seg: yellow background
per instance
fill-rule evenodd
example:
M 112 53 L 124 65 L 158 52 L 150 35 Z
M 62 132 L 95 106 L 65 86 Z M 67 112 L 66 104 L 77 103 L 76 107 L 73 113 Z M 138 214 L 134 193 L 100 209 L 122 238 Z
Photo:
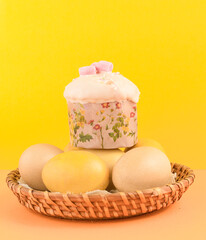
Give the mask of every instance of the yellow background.
M 194 0 L 155 0 L 151 1 L 139 0 L 105 0 L 99 1 L 81 0 L 37 0 L 33 1 L 23 0 L 0 0 L 0 164 L 0 168 L 17 168 L 18 160 L 23 150 L 32 144 L 46 142 L 62 148 L 67 144 L 69 137 L 66 102 L 63 96 L 64 87 L 74 78 L 78 76 L 78 68 L 100 60 L 107 60 L 114 63 L 114 70 L 120 72 L 137 84 L 141 92 L 141 97 L 138 105 L 139 119 L 139 136 L 158 140 L 165 148 L 172 162 L 179 162 L 194 168 L 206 168 L 206 148 L 205 144 L 206 126 L 206 116 L 205 112 L 206 100 L 206 1 Z

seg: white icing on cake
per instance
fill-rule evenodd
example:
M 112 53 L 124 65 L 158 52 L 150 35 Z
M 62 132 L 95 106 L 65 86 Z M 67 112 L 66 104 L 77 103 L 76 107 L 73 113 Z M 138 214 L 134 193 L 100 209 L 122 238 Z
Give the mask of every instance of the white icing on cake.
M 107 72 L 103 72 L 93 75 L 82 75 L 74 80 L 65 87 L 64 96 L 66 100 L 71 102 L 90 103 L 97 103 L 110 102 L 128 100 L 137 103 L 139 99 L 140 92 L 136 85 L 126 78 L 118 73 Z

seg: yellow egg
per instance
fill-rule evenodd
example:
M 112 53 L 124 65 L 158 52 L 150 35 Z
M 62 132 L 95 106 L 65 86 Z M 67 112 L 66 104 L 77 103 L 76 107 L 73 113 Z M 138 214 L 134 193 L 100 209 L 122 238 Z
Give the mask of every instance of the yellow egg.
M 82 148 L 80 148 L 72 146 L 71 142 L 70 144 L 69 142 L 64 149 L 64 153 L 65 152 L 73 150 L 82 150 L 80 149 L 85 150 Z
M 138 139 L 138 143 L 132 147 L 130 148 L 125 148 L 125 152 L 126 152 L 134 148 L 146 146 L 148 146 L 156 148 L 162 151 L 162 152 L 166 152 L 165 151 L 161 144 L 158 142 L 152 139 Z
M 112 182 L 112 170 L 114 165 L 124 153 L 122 150 L 118 149 L 103 149 L 105 150 L 99 149 L 86 149 L 86 152 L 87 151 L 95 154 L 101 158 L 106 164 L 109 169 L 109 173 L 110 177 L 109 180 L 109 184 L 107 190 L 111 190 L 115 188 Z M 85 149 L 81 148 L 79 148 L 73 147 L 70 143 L 65 147 L 64 151 L 78 150 L 82 151 L 81 150 L 85 151 Z
M 21 176 L 25 183 L 29 185 L 31 188 L 39 190 L 47 190 L 42 180 L 42 175 L 41 177 L 43 167 L 45 163 L 58 154 L 63 152 L 63 151 L 56 147 L 52 145 L 48 144 L 37 144 L 31 146 L 24 151 L 20 158 L 19 163 L 19 171 Z
M 110 190 L 115 189 L 115 188 L 112 181 L 112 171 L 113 167 L 115 164 L 120 158 L 125 153 L 118 149 L 107 149 L 103 150 L 99 149 L 87 149 L 87 151 L 88 151 L 95 154 L 101 158 L 106 164 L 109 169 L 110 178 L 109 179 L 109 184 L 107 190 Z
M 140 148 L 135 148 L 129 151 L 122 156 L 114 166 L 112 175 L 114 185 L 119 191 L 128 192 L 156 187 L 160 187 L 166 184 L 171 184 L 173 181 L 173 176 L 171 170 L 171 166 L 168 158 L 163 152 L 158 149 L 151 147 L 138 147 Z
M 76 193 L 84 193 L 89 191 L 98 190 L 105 190 L 109 182 L 109 170 L 107 166 L 103 160 L 96 155 L 90 152 L 84 151 L 70 151 L 59 154 L 47 162 L 44 167 L 42 173 L 42 178 L 45 185 L 50 191 L 65 193 L 65 192 Z

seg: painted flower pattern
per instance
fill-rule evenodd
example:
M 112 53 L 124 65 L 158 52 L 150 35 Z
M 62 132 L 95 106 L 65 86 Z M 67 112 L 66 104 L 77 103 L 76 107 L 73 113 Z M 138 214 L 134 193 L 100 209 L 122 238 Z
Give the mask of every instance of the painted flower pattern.
M 101 104 L 103 108 L 109 108 L 110 106 L 111 105 L 107 102 L 108 103 L 103 103 Z
M 68 107 L 68 111 L 70 130 L 70 135 L 71 141 L 77 148 L 78 143 L 81 142 L 85 142 L 89 141 L 94 138 L 92 136 L 88 134 L 84 134 L 82 130 L 81 130 L 80 134 L 79 131 L 78 133 L 79 129 L 84 129 L 86 122 L 85 115 L 84 117 L 85 111 L 81 108 L 78 110 L 75 108 L 72 109 L 73 114 L 69 108 Z M 83 106 L 81 103 L 81 107 Z
M 130 113 L 130 118 L 131 118 L 135 117 L 135 113 L 133 112 Z
M 77 103 L 68 102 L 68 109 L 70 132 L 70 136 L 72 144 L 77 147 L 94 148 L 114 148 L 132 146 L 136 143 L 137 139 L 137 116 L 136 105 L 128 101 L 124 102 L 118 102 L 94 103 L 83 104 Z
M 125 126 L 122 126 L 122 129 L 125 134 L 129 131 L 129 128 Z
M 91 120 L 87 123 L 92 126 L 93 126 L 94 120 Z
M 101 143 L 101 148 L 104 149 L 104 140 L 102 132 L 102 127 L 98 124 L 97 124 L 92 128 L 96 130 L 97 131 L 98 129 L 100 133 Z
M 100 110 L 100 112 L 102 115 L 105 111 L 106 110 Z
M 102 127 L 98 124 L 96 124 L 93 128 L 93 129 L 98 130 Z
M 116 104 L 116 109 L 120 109 L 121 108 L 121 104 L 122 103 L 118 102 Z
M 85 113 L 86 112 L 82 109 L 80 109 L 80 112 L 83 116 Z
M 84 128 L 84 122 L 77 122 L 77 126 Z

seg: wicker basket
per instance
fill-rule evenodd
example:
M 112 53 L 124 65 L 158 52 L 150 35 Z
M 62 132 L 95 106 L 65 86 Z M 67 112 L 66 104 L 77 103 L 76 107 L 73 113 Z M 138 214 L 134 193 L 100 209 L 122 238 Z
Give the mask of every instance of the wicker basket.
M 105 195 L 95 194 L 97 195 L 77 194 L 65 194 L 33 190 L 19 185 L 18 180 L 20 176 L 18 169 L 9 173 L 6 179 L 8 186 L 17 197 L 20 203 L 26 207 L 34 211 L 49 216 L 70 219 L 88 219 L 92 220 L 97 219 L 106 219 L 125 218 L 155 211 L 169 206 L 181 198 L 182 195 L 194 181 L 195 176 L 192 170 L 186 166 L 175 163 L 171 163 L 173 173 L 176 173 L 177 177 L 177 181 L 175 184 L 167 185 L 159 188 L 149 189 L 142 191 L 130 192 L 126 193 L 122 192 Z

